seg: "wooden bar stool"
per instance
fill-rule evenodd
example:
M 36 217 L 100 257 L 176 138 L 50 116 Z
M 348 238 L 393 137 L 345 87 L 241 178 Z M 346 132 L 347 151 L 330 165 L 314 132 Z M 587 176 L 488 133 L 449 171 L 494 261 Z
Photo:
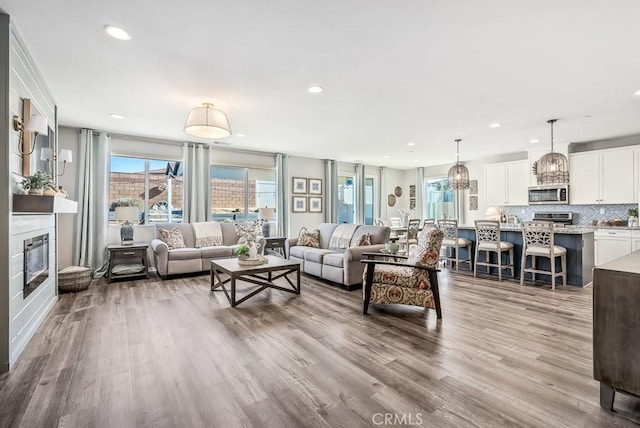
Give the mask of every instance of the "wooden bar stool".
M 452 262 L 455 262 L 456 268 L 456 272 L 459 272 L 459 263 L 469 263 L 469 270 L 473 269 L 472 258 L 472 242 L 471 240 L 459 237 L 458 226 L 458 220 L 452 220 L 442 219 L 438 221 L 438 228 L 442 230 L 444 234 L 442 245 L 444 249 L 444 255 L 440 256 L 440 260 Z M 460 259 L 459 252 L 460 248 L 467 248 L 468 259 Z
M 513 243 L 502 241 L 500 239 L 500 225 L 499 221 L 489 220 L 475 220 L 476 242 L 474 272 L 474 277 L 477 277 L 477 269 L 478 265 L 487 267 L 487 272 L 490 272 L 491 267 L 498 267 L 498 280 L 502 281 L 502 269 L 509 269 L 511 272 L 511 277 L 514 277 L 514 247 Z M 508 252 L 509 259 L 507 264 L 502 264 L 502 252 Z M 494 251 L 497 255 L 497 263 L 491 263 L 489 255 Z M 479 262 L 479 251 L 485 252 L 485 262 Z
M 541 274 L 550 275 L 552 283 L 552 290 L 555 290 L 555 280 L 557 276 L 561 276 L 563 281 L 563 286 L 566 286 L 566 248 L 554 245 L 554 226 L 552 222 L 534 221 L 527 221 L 523 223 L 523 248 L 521 266 L 520 281 L 521 285 L 524 284 L 524 277 L 527 272 L 532 273 L 532 281 L 535 281 L 536 273 Z M 550 271 L 542 270 L 538 270 L 536 266 L 536 257 L 544 257 L 550 259 Z M 556 257 L 561 257 L 561 272 L 556 272 Z M 531 267 L 526 269 L 527 256 L 531 256 Z

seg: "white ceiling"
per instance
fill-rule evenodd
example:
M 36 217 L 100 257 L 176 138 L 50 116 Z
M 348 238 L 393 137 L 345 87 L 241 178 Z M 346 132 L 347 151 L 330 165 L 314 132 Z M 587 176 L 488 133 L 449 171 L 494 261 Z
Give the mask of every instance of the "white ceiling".
M 549 146 L 548 118 L 560 118 L 555 128 L 555 143 L 577 142 L 640 133 L 640 73 L 640 0 L 568 0 L 434 1 L 329 0 L 219 1 L 203 0 L 157 1 L 0 0 L 0 9 L 11 16 L 58 103 L 60 125 L 89 127 L 118 133 L 182 141 L 199 141 L 182 132 L 189 109 L 207 100 L 227 112 L 234 135 L 224 140 L 234 147 L 405 168 L 451 163 L 455 158 L 454 138 L 462 138 L 462 160 L 467 160 Z M 121 25 L 133 35 L 129 42 L 114 40 L 102 31 L 105 24 Z M 321 95 L 310 95 L 306 89 L 315 83 L 326 88 Z M 126 115 L 124 121 L 110 118 L 112 111 Z M 504 123 L 499 129 L 488 128 L 491 122 Z M 540 139 L 538 146 L 528 141 L 534 138 Z

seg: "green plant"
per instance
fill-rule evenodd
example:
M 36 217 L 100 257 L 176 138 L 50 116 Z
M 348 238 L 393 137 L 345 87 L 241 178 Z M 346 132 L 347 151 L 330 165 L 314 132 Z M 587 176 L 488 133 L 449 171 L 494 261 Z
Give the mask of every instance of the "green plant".
M 242 245 L 234 249 L 234 253 L 240 256 L 243 256 L 249 252 L 249 247 L 246 245 Z
M 52 179 L 48 172 L 42 171 L 37 171 L 35 174 L 24 177 L 21 182 L 22 187 L 26 190 L 35 189 L 44 189 L 53 188 L 55 189 L 53 180 Z
M 136 207 L 140 210 L 142 210 L 143 206 L 141 201 L 135 199 L 129 198 L 118 198 L 111 203 L 110 207 L 110 211 L 114 211 L 116 207 L 130 207 L 128 206 Z
M 638 215 L 638 209 L 636 208 L 630 208 L 628 211 L 628 215 L 633 217 L 637 217 Z

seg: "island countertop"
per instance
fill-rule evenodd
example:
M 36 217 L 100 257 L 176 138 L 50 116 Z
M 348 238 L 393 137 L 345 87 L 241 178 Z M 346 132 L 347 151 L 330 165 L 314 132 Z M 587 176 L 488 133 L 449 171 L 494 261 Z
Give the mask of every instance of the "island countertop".
M 570 226 L 568 227 L 558 227 L 554 228 L 554 234 L 566 234 L 579 235 L 593 233 L 597 229 L 593 228 L 585 227 Z M 500 231 L 518 232 L 522 232 L 522 225 L 520 224 L 516 225 L 512 224 L 500 224 Z M 464 230 L 475 230 L 475 226 L 471 225 L 461 225 L 457 228 Z

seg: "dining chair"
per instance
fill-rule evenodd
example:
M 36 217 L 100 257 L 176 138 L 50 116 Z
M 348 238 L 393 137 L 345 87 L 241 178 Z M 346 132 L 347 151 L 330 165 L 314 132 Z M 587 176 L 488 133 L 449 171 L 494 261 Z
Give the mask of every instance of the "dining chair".
M 566 286 L 566 255 L 567 251 L 565 247 L 555 245 L 554 238 L 554 226 L 552 222 L 536 221 L 524 221 L 522 230 L 523 236 L 523 248 L 521 265 L 520 282 L 522 286 L 524 282 L 525 273 L 531 273 L 534 283 L 537 274 L 551 275 L 552 290 L 555 290 L 556 276 L 562 276 L 563 286 Z M 536 265 L 536 257 L 550 258 L 550 271 L 538 269 Z M 561 272 L 556 272 L 556 258 L 561 257 Z M 526 268 L 527 257 L 531 256 L 531 268 Z
M 418 241 L 417 239 L 418 233 L 420 229 L 420 223 L 421 223 L 420 219 L 410 219 L 406 230 L 406 234 L 398 240 L 399 245 L 406 247 L 407 255 L 410 251 L 412 245 L 416 245 Z
M 423 224 L 423 229 L 425 229 L 429 227 L 437 227 L 436 222 L 436 220 L 432 218 L 428 218 L 430 219 L 424 219 Z
M 491 266 L 498 268 L 498 280 L 502 282 L 502 271 L 506 269 L 510 270 L 512 278 L 514 275 L 514 247 L 513 243 L 502 241 L 500 239 L 500 222 L 493 220 L 475 220 L 476 241 L 474 271 L 474 277 L 477 277 L 477 266 L 487 266 L 487 273 L 490 273 Z M 508 252 L 508 260 L 507 264 L 502 264 L 502 252 Z M 491 263 L 491 253 L 497 253 L 497 263 Z M 485 261 L 479 261 L 479 253 L 482 251 L 485 255 Z

